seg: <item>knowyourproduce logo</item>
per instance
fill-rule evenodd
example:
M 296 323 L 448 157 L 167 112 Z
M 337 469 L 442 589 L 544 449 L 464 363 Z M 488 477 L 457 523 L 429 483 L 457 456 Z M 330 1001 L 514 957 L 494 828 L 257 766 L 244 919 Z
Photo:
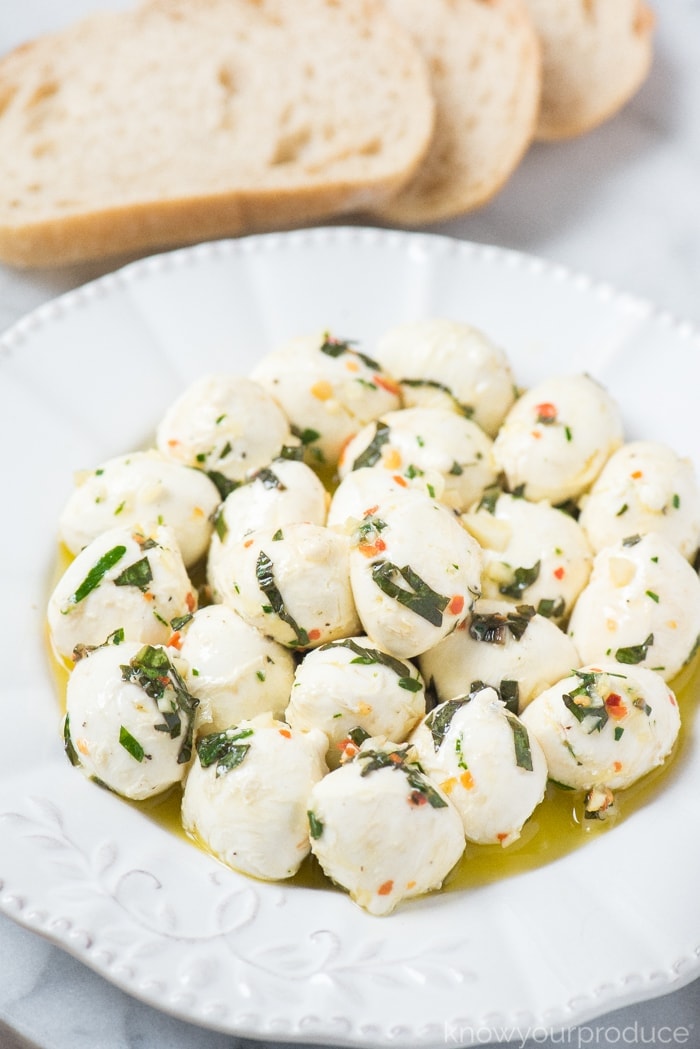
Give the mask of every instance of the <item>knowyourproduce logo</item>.
M 623 1026 L 609 1024 L 587 1025 L 561 1030 L 541 1026 L 525 1027 L 506 1027 L 445 1024 L 444 1039 L 446 1046 L 485 1046 L 491 1043 L 507 1042 L 518 1049 L 534 1049 L 541 1045 L 572 1047 L 579 1049 L 589 1046 L 600 1047 L 624 1046 L 632 1048 L 651 1045 L 655 1049 L 688 1045 L 692 1034 L 691 1028 L 683 1025 L 674 1026 L 641 1024 L 636 1022 Z

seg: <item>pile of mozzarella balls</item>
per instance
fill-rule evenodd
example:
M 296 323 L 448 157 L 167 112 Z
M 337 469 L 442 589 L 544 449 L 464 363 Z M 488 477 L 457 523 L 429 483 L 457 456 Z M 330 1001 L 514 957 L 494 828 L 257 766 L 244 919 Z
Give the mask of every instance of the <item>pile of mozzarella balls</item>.
M 700 495 L 691 463 L 656 441 L 624 441 L 619 409 L 604 388 L 586 374 L 561 374 L 520 393 L 504 352 L 473 327 L 439 318 L 394 326 L 367 353 L 327 331 L 294 339 L 263 357 L 249 377 L 218 374 L 200 378 L 169 407 L 157 428 L 156 447 L 111 459 L 81 477 L 60 518 L 60 538 L 74 557 L 49 600 L 48 621 L 54 651 L 70 669 L 64 735 L 67 756 L 88 776 L 129 799 L 146 799 L 183 784 L 182 821 L 188 834 L 230 867 L 262 879 L 289 878 L 311 850 L 327 875 L 372 915 L 390 913 L 401 900 L 438 889 L 469 843 L 510 845 L 543 798 L 548 779 L 584 793 L 587 817 L 606 818 L 617 792 L 665 761 L 680 730 L 679 710 L 669 683 L 695 653 L 700 615 L 700 582 L 692 563 L 700 543 Z

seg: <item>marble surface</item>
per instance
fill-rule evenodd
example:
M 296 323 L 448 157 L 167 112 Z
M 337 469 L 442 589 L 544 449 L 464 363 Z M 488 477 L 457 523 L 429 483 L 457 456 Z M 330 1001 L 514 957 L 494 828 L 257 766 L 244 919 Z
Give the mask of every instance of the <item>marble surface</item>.
M 658 25 L 656 56 L 651 75 L 639 94 L 616 118 L 589 135 L 566 143 L 534 146 L 499 197 L 478 212 L 430 229 L 477 242 L 498 244 L 539 255 L 650 300 L 672 314 L 700 324 L 700 0 L 657 1 Z M 255 1044 L 188 1025 L 132 999 L 62 951 L 0 915 L 0 1049 L 221 1049 Z M 513 1045 L 551 1049 L 557 1045 L 700 1045 L 700 979 L 672 993 L 619 1011 L 568 1032 L 513 1032 Z M 114 260 L 107 265 L 78 267 L 60 271 L 14 271 L 0 266 L 0 330 L 51 297 L 115 267 Z M 86 12 L 108 5 L 104 0 L 62 0 L 61 5 L 32 0 L 17 4 L 6 1 L 0 4 L 0 52 Z M 690 837 L 688 862 L 699 864 L 697 843 Z M 126 0 L 112 0 L 110 7 L 127 6 Z

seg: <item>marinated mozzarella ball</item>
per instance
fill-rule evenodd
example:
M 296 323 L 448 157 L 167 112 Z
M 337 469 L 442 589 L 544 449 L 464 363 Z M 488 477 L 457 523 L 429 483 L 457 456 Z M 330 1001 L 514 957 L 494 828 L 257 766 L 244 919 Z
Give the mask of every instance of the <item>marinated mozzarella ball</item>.
M 364 467 L 382 468 L 407 480 L 408 484 L 423 488 L 433 486 L 433 496 L 453 509 L 465 511 L 498 476 L 491 459 L 492 442 L 476 423 L 447 410 L 434 408 L 412 408 L 384 414 L 381 419 L 363 428 L 344 448 L 339 463 L 339 475 L 341 479 L 351 472 Z
M 551 778 L 563 785 L 582 790 L 603 787 L 613 790 L 627 787 L 665 760 L 672 748 L 680 729 L 680 717 L 675 697 L 659 674 L 641 667 L 623 667 L 611 661 L 582 667 L 538 696 L 523 713 L 522 720 L 544 750 Z
M 448 796 L 461 816 L 467 840 L 480 844 L 510 845 L 519 838 L 523 825 L 544 797 L 547 780 L 547 767 L 544 754 L 538 742 L 515 715 L 507 710 L 494 689 L 487 687 L 468 695 L 454 698 L 435 707 L 410 737 L 425 771 Z
M 321 731 L 296 732 L 269 714 L 263 714 L 223 731 L 202 737 L 196 745 L 196 758 L 187 776 L 182 803 L 182 819 L 184 830 L 229 867 L 261 879 L 272 880 L 288 878 L 295 874 L 309 850 L 308 799 L 313 786 L 328 771 L 323 758 L 328 741 Z
M 77 663 L 67 683 L 64 735 L 69 758 L 89 777 L 93 777 L 122 796 L 135 800 L 142 800 L 162 792 L 183 780 L 191 755 L 197 700 L 189 694 L 184 684 L 185 668 L 176 651 L 160 646 L 152 646 L 127 641 L 99 647 Z
M 338 640 L 307 653 L 297 669 L 285 717 L 291 727 L 302 730 L 316 727 L 325 733 L 330 743 L 326 761 L 330 767 L 336 767 L 347 748 L 352 749 L 367 736 L 385 736 L 402 743 L 425 712 L 426 705 L 424 685 L 416 666 L 375 649 L 368 638 L 360 636 Z
M 221 599 L 252 626 L 290 648 L 305 649 L 319 646 L 340 637 L 351 636 L 361 632 L 350 583 L 350 539 L 325 527 L 303 522 L 290 524 L 276 530 L 260 529 L 251 533 L 244 541 L 226 546 L 218 580 Z
M 355 604 L 365 632 L 377 647 L 399 658 L 410 658 L 434 646 L 466 618 L 480 590 L 481 554 L 477 543 L 462 527 L 449 509 L 418 491 L 408 489 L 370 509 L 351 536 L 350 575 Z
M 579 597 L 569 624 L 569 632 L 584 662 L 609 658 L 622 665 L 639 665 L 654 669 L 667 681 L 673 678 L 696 650 L 700 617 L 700 579 L 692 567 L 669 541 L 657 533 L 650 533 L 645 536 L 633 536 L 601 551 L 595 558 L 590 581 Z
M 197 601 L 172 530 L 167 526 L 150 529 L 113 529 L 100 535 L 81 551 L 65 571 L 49 599 L 47 615 L 52 644 L 59 658 L 70 659 L 76 647 L 101 645 L 116 630 L 126 639 L 152 644 L 163 644 L 167 642 L 180 619 L 194 612 Z
M 463 524 L 481 545 L 483 558 L 482 589 L 485 598 L 532 604 L 538 612 L 558 622 L 566 618 L 589 577 L 592 563 L 592 552 L 581 528 L 571 516 L 545 502 L 536 503 L 504 493 L 494 493 L 461 518 Z
M 232 491 L 223 502 L 216 517 L 216 525 L 209 550 L 207 569 L 208 580 L 215 597 L 219 589 L 219 568 L 226 563 L 224 548 L 232 543 L 239 543 L 249 532 L 266 527 L 275 530 L 289 523 L 304 521 L 319 525 L 325 524 L 328 496 L 320 480 L 305 463 L 292 460 L 278 459 L 254 473 L 246 482 Z
M 388 330 L 378 342 L 376 352 L 378 361 L 400 381 L 403 401 L 406 407 L 420 406 L 443 408 L 472 418 L 490 437 L 495 435 L 515 397 L 513 375 L 505 353 L 477 329 L 463 323 L 438 318 L 401 323 Z
M 371 738 L 363 742 L 354 759 L 332 771 L 312 788 L 308 804 L 311 848 L 327 876 L 347 891 L 355 902 L 374 915 L 387 915 L 403 900 L 440 888 L 443 880 L 459 859 L 465 847 L 464 832 L 459 814 L 444 794 L 424 774 L 411 747 Z
M 400 405 L 399 386 L 374 361 L 354 349 L 352 344 L 325 333 L 295 338 L 264 357 L 252 372 L 252 378 L 263 386 L 281 405 L 310 454 L 318 461 L 335 464 L 345 443 L 365 424 Z
M 249 472 L 269 464 L 292 439 L 288 420 L 280 407 L 261 385 L 246 378 L 218 374 L 204 376 L 194 383 L 171 405 L 158 426 L 156 440 L 158 449 L 170 459 L 234 482 L 243 481 Z
M 214 605 L 198 610 L 182 631 L 180 651 L 188 667 L 186 681 L 189 689 L 200 700 L 199 723 L 208 732 L 219 732 L 240 721 L 269 711 L 278 716 L 286 707 L 294 678 L 295 662 L 289 650 L 263 635 L 225 605 Z
M 480 683 L 493 687 L 512 712 L 520 713 L 536 695 L 563 677 L 581 661 L 573 641 L 549 619 L 537 613 L 531 605 L 514 606 L 508 602 L 482 599 L 476 602 L 469 619 L 440 643 L 419 658 L 419 666 L 424 677 L 435 689 L 439 700 L 444 701 L 469 693 Z
M 700 544 L 700 490 L 692 462 L 661 443 L 649 441 L 636 441 L 625 444 L 613 454 L 583 500 L 579 521 L 595 551 L 614 544 L 627 536 L 655 531 L 661 534 L 680 550 L 688 560 L 692 560 Z
M 608 458 L 623 442 L 623 431 L 619 409 L 605 389 L 587 375 L 556 377 L 543 381 L 523 394 L 511 408 L 495 440 L 493 451 L 496 464 L 504 472 L 510 490 L 520 489 L 527 498 L 534 501 L 545 500 L 555 504 L 578 498 L 594 481 Z
M 171 461 L 155 450 L 136 452 L 108 460 L 92 471 L 85 473 L 66 504 L 59 520 L 59 536 L 70 552 L 75 555 L 99 535 L 115 527 L 162 523 L 170 526 L 173 530 L 185 564 L 189 566 L 199 560 L 207 551 L 212 532 L 212 518 L 220 501 L 219 491 L 211 480 L 202 472 Z

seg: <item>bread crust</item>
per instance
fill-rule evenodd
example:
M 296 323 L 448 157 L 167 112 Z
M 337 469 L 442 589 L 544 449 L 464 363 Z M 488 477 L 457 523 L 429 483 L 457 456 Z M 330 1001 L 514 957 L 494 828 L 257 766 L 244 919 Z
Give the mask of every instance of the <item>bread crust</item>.
M 16 266 L 52 266 L 260 231 L 289 228 L 380 204 L 398 191 L 419 167 L 429 146 L 434 120 L 434 104 L 426 65 L 417 48 L 377 0 L 148 0 L 132 11 L 95 15 L 61 32 L 35 40 L 0 59 L 0 155 L 11 158 L 0 178 L 0 258 Z

